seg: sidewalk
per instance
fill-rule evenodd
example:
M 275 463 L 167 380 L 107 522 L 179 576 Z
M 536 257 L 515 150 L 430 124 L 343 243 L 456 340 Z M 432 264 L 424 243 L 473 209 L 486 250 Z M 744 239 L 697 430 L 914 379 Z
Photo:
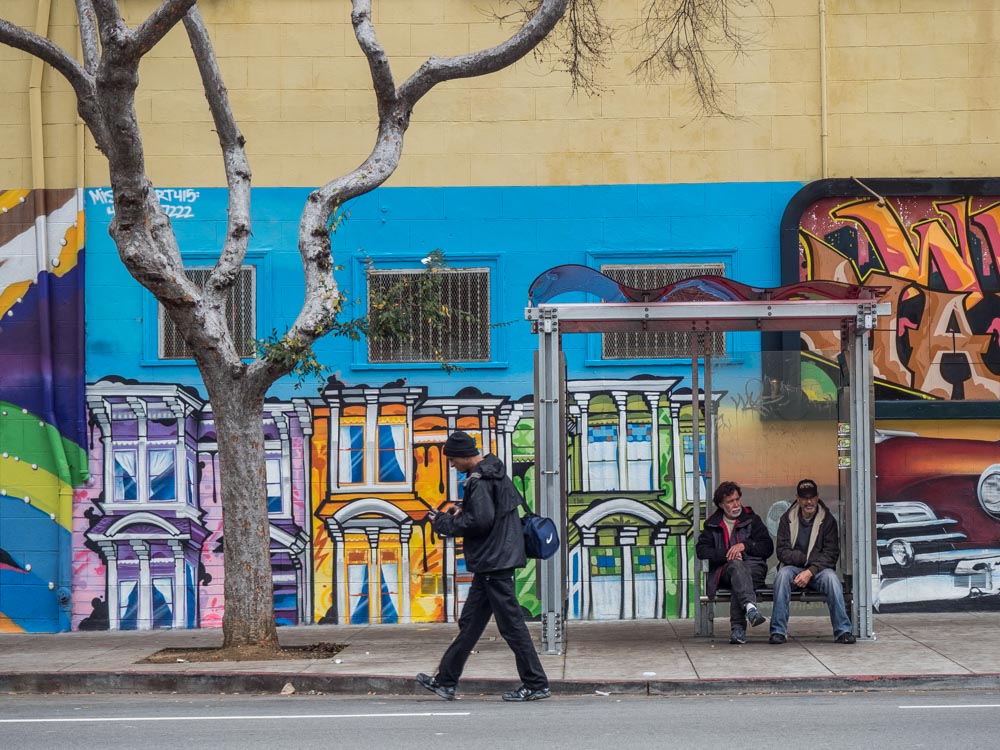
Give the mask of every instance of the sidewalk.
M 716 620 L 716 638 L 694 638 L 692 621 L 568 622 L 565 653 L 541 656 L 555 695 L 588 694 L 681 695 L 720 693 L 827 691 L 967 689 L 1000 687 L 1000 653 L 991 647 L 1000 626 L 1000 612 L 967 613 L 878 615 L 875 619 L 876 640 L 849 645 L 834 644 L 826 616 L 792 616 L 788 643 L 777 647 L 767 643 L 767 625 L 751 631 L 746 646 L 729 645 L 726 620 Z M 86 692 L 277 693 L 290 682 L 298 693 L 431 695 L 415 687 L 413 676 L 419 671 L 434 673 L 437 661 L 458 628 L 455 624 L 416 624 L 412 625 L 306 626 L 278 629 L 283 646 L 332 642 L 346 645 L 336 659 L 253 662 L 142 664 L 136 662 L 162 649 L 220 646 L 221 630 L 122 632 L 78 632 L 58 634 L 0 634 L 0 692 Z M 492 625 L 469 660 L 459 696 L 495 695 L 518 684 L 512 655 Z M 529 625 L 537 641 L 540 625 Z

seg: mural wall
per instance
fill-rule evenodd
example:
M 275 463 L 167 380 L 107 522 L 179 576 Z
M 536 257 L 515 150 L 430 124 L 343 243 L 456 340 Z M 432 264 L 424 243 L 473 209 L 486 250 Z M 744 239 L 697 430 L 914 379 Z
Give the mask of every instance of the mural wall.
M 81 197 L 76 190 L 0 190 L 0 383 L 0 631 L 47 631 L 67 629 L 70 623 L 71 541 L 73 493 L 86 479 L 83 338 L 84 327 L 83 218 Z
M 530 398 L 516 401 L 467 388 L 450 397 L 430 397 L 425 388 L 392 385 L 351 387 L 332 379 L 317 397 L 268 402 L 264 415 L 276 617 L 279 624 L 456 621 L 471 582 L 459 540 L 437 538 L 426 521 L 427 511 L 461 498 L 461 476 L 447 466 L 440 451 L 449 432 L 463 428 L 506 463 L 518 489 L 534 504 L 533 407 Z M 93 481 L 76 507 L 74 627 L 81 629 L 137 629 L 218 626 L 222 612 L 221 521 L 217 483 L 216 447 L 210 407 L 192 389 L 106 378 L 87 387 Z M 568 448 L 570 459 L 569 526 L 570 616 L 588 618 L 685 617 L 690 605 L 689 550 L 692 529 L 689 478 L 692 460 L 690 391 L 677 390 L 680 378 L 645 378 L 622 381 L 573 381 Z M 533 563 L 518 573 L 519 598 L 530 615 L 539 613 Z
M 996 403 L 1000 395 L 1000 200 L 995 194 L 899 195 L 903 187 L 876 184 L 888 194 L 820 198 L 807 206 L 799 218 L 796 258 L 800 279 L 820 278 L 884 287 L 893 312 L 889 323 L 875 334 L 874 353 L 880 416 L 890 413 L 887 402 L 902 403 L 920 420 L 878 419 L 876 456 L 877 540 L 880 585 L 875 597 L 880 608 L 946 609 L 964 606 L 997 606 L 1000 587 L 1000 448 Z M 809 334 L 803 336 L 803 366 L 828 387 L 836 370 L 837 334 Z

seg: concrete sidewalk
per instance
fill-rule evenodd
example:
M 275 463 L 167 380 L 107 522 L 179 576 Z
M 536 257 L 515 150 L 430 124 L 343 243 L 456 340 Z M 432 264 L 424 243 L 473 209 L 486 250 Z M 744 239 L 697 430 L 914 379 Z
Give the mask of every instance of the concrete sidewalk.
M 565 653 L 541 656 L 555 695 L 590 694 L 690 695 L 712 693 L 1000 688 L 1000 654 L 990 646 L 1000 629 L 1000 612 L 878 615 L 875 619 L 875 640 L 849 645 L 834 644 L 826 616 L 792 616 L 788 644 L 768 645 L 766 624 L 751 632 L 746 646 L 729 645 L 726 620 L 717 620 L 717 638 L 694 638 L 692 621 L 568 622 Z M 0 692 L 153 692 L 218 693 L 279 692 L 289 682 L 299 692 L 355 694 L 430 694 L 416 687 L 413 678 L 418 671 L 433 673 L 440 656 L 456 632 L 455 624 L 415 624 L 411 625 L 311 626 L 280 628 L 281 643 L 288 646 L 330 642 L 346 645 L 336 659 L 257 662 L 142 664 L 136 662 L 164 648 L 218 647 L 223 636 L 219 630 L 123 632 L 78 632 L 58 634 L 0 634 Z M 468 663 L 459 696 L 495 695 L 518 684 L 512 654 L 491 625 Z M 540 625 L 529 625 L 537 639 Z

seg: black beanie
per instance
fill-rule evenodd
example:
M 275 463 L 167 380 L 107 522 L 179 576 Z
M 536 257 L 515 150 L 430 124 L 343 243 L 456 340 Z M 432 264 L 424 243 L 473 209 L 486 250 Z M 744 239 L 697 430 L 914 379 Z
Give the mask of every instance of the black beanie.
M 454 457 L 470 457 L 478 455 L 479 451 L 473 438 L 466 433 L 461 431 L 457 431 L 448 436 L 443 448 L 443 452 L 445 456 Z

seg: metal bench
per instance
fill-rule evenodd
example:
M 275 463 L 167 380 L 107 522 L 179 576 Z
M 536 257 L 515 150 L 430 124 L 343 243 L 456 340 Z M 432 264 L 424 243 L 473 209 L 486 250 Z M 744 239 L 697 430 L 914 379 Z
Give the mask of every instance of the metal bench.
M 714 620 L 714 605 L 718 603 L 728 603 L 731 599 L 732 592 L 727 589 L 718 589 L 714 598 L 703 594 L 699 598 L 700 604 L 706 607 L 707 617 L 709 628 L 707 635 L 712 635 L 711 631 Z M 806 589 L 792 589 L 790 601 L 792 605 L 796 604 L 821 603 L 825 605 L 827 597 L 823 593 Z M 769 587 L 756 589 L 757 603 L 773 602 L 773 589 Z M 851 592 L 845 584 L 844 593 L 845 605 L 850 612 L 853 596 Z

